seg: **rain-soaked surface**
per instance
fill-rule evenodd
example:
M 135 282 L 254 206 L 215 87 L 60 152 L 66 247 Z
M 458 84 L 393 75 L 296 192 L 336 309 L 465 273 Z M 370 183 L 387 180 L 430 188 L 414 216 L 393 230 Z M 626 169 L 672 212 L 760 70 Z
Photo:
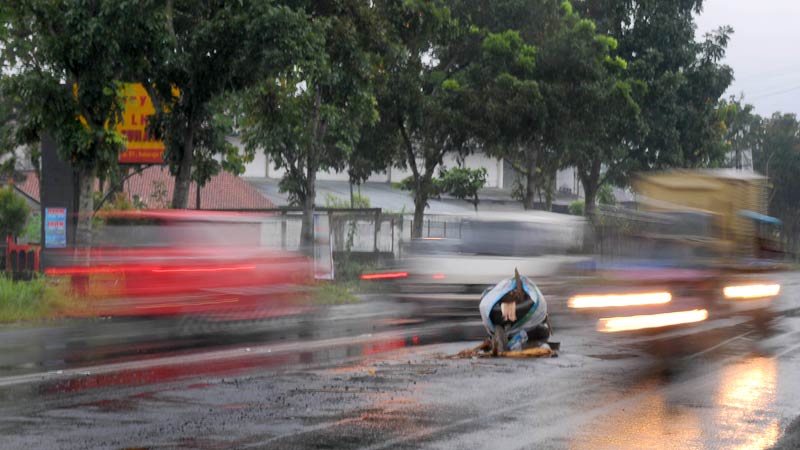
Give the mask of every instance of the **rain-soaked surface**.
M 633 449 L 717 448 L 732 449 L 798 448 L 800 407 L 800 316 L 800 299 L 793 293 L 800 281 L 795 274 L 787 275 L 772 325 L 765 330 L 746 320 L 710 323 L 666 337 L 624 338 L 596 334 L 590 320 L 568 314 L 553 297 L 553 323 L 562 350 L 556 359 L 448 359 L 444 357 L 474 345 L 483 331 L 475 321 L 422 319 L 410 306 L 372 297 L 359 304 L 333 307 L 311 321 L 299 323 L 267 321 L 227 328 L 186 328 L 167 321 L 70 323 L 38 329 L 2 330 L 0 382 L 0 432 L 4 448 L 297 448 L 415 448 L 450 449 L 476 448 Z

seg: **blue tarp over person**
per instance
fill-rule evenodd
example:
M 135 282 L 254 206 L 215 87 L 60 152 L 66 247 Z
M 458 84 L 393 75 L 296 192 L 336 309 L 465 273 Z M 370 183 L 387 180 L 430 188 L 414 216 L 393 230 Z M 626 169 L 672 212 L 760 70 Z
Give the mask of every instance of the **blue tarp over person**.
M 496 355 L 507 350 L 520 350 L 523 344 L 527 342 L 530 336 L 532 340 L 546 342 L 552 332 L 549 323 L 545 298 L 533 282 L 528 277 L 521 277 L 516 269 L 514 277 L 502 281 L 484 292 L 479 307 L 483 323 L 492 340 L 492 354 Z

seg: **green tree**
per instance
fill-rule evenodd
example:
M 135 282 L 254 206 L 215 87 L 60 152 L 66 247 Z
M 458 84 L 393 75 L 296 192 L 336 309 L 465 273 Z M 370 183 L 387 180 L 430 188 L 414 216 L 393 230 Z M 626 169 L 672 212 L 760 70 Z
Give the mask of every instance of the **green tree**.
M 770 215 L 780 218 L 783 222 L 784 232 L 789 241 L 790 248 L 797 252 L 798 242 L 800 235 L 800 177 L 796 174 L 800 173 L 800 123 L 794 114 L 787 114 L 775 113 L 768 119 L 764 121 L 763 134 L 761 134 L 763 140 L 758 150 L 753 155 L 755 169 L 768 177 L 770 188 L 768 199 L 768 208 Z
M 619 44 L 616 54 L 628 62 L 628 73 L 631 78 L 640 81 L 646 88 L 636 98 L 641 106 L 641 116 L 647 133 L 632 146 L 628 157 L 606 166 L 606 178 L 623 185 L 631 171 L 672 167 L 701 167 L 722 162 L 726 150 L 722 136 L 724 126 L 716 108 L 719 99 L 732 81 L 732 70 L 721 63 L 732 29 L 726 26 L 705 35 L 701 41 L 695 41 L 695 15 L 702 11 L 703 0 L 576 0 L 576 8 L 596 23 L 598 32 L 607 34 L 616 39 Z
M 196 132 L 193 142 L 194 148 L 193 164 L 191 179 L 196 185 L 195 209 L 201 209 L 201 202 L 202 190 L 210 179 L 218 174 L 221 169 L 236 175 L 244 173 L 245 163 L 252 160 L 252 152 L 242 152 L 227 140 L 227 137 L 233 133 L 232 115 L 224 113 L 223 104 L 218 100 L 211 103 L 212 110 L 217 111 Z
M 486 182 L 487 172 L 486 168 L 472 169 L 461 167 L 455 167 L 451 169 L 442 168 L 439 175 L 440 181 L 440 188 L 441 192 L 448 193 L 454 197 L 462 200 L 466 200 L 473 204 L 476 211 L 478 210 L 479 198 L 479 190 L 483 188 Z
M 560 0 L 502 0 L 491 2 L 476 0 L 454 1 L 454 13 L 459 20 L 467 22 L 481 30 L 484 39 L 477 56 L 480 61 L 471 73 L 481 81 L 475 83 L 481 89 L 477 96 L 482 107 L 476 111 L 479 117 L 476 130 L 484 152 L 508 161 L 519 175 L 520 187 L 516 190 L 526 209 L 532 208 L 537 194 L 544 193 L 549 206 L 554 196 L 555 174 L 562 164 L 563 156 L 557 142 L 559 125 L 548 112 L 548 102 L 546 98 L 547 66 L 552 62 L 541 58 L 548 55 L 544 48 L 563 38 L 565 7 Z
M 579 201 L 574 201 L 569 204 L 568 208 L 569 214 L 573 215 L 582 216 L 585 214 L 585 202 L 578 200 Z
M 613 187 L 608 184 L 604 184 L 598 189 L 597 196 L 597 202 L 601 205 L 616 205 L 616 199 L 613 192 Z
M 0 166 L 0 173 L 13 175 L 16 163 L 16 156 L 14 151 L 17 146 L 15 135 L 18 122 L 18 110 L 10 93 L 3 89 L 3 85 L 8 82 L 4 70 L 0 74 L 0 157 L 4 158 L 3 162 Z
M 480 47 L 481 39 L 480 31 L 454 19 L 444 1 L 426 1 L 416 0 L 401 2 L 383 0 L 373 2 L 384 21 L 385 46 L 381 69 L 386 71 L 387 81 L 378 94 L 379 126 L 391 131 L 388 143 L 399 143 L 398 153 L 400 164 L 410 169 L 414 206 L 413 237 L 421 237 L 424 211 L 431 196 L 435 194 L 435 175 L 447 153 L 466 153 L 475 147 L 473 119 L 468 112 L 481 106 L 474 95 L 476 91 L 466 74 L 468 66 L 474 61 L 475 49 Z
M 373 8 L 362 2 L 352 1 L 317 1 L 304 3 L 300 6 L 313 19 L 324 50 L 317 58 L 297 63 L 277 76 L 264 79 L 248 96 L 245 120 L 243 124 L 243 140 L 250 149 L 264 149 L 277 167 L 285 169 L 286 173 L 280 183 L 280 190 L 290 193 L 290 202 L 303 207 L 301 239 L 305 247 L 313 244 L 313 214 L 316 197 L 316 178 L 319 171 L 330 170 L 343 171 L 349 158 L 360 137 L 361 129 L 377 121 L 377 114 L 371 82 L 374 71 L 374 57 L 370 49 L 375 38 Z
M 13 30 L 11 24 L 12 12 L 9 5 L 3 3 L 0 7 L 0 23 L 4 24 L 0 28 L 0 156 L 13 155 L 13 150 L 17 145 L 15 136 L 18 117 L 18 112 L 12 92 L 6 87 L 9 82 L 9 74 L 13 72 L 16 58 L 14 47 L 9 47 L 10 42 L 9 37 Z M 9 167 L 13 164 L 13 157 L 3 162 L 5 167 L 0 168 L 0 172 L 9 173 Z
M 740 169 L 753 163 L 752 159 L 754 155 L 762 151 L 760 146 L 763 141 L 764 119 L 754 112 L 753 105 L 745 103 L 743 97 L 738 98 L 731 96 L 728 100 L 722 99 L 717 109 L 725 125 L 724 132 L 724 140 L 728 156 L 727 166 Z
M 19 235 L 22 237 L 24 243 L 40 243 L 42 230 L 41 215 L 37 212 L 29 214 L 29 216 L 23 232 Z
M 588 217 L 594 214 L 598 190 L 632 154 L 643 130 L 639 107 L 635 98 L 640 85 L 629 77 L 626 61 L 615 55 L 618 43 L 614 38 L 599 33 L 591 20 L 582 18 L 565 3 L 565 26 L 559 39 L 555 40 L 542 51 L 547 54 L 542 58 L 548 61 L 542 75 L 548 78 L 545 95 L 548 100 L 548 112 L 559 125 L 556 139 L 564 153 L 564 163 L 575 168 L 584 190 L 585 200 L 584 212 Z M 567 62 L 563 66 L 558 60 Z
M 535 63 L 538 53 L 534 47 L 525 43 L 517 31 L 508 30 L 498 33 L 490 33 L 484 38 L 478 63 L 472 73 L 476 85 L 480 87 L 479 97 L 485 108 L 476 111 L 480 118 L 476 123 L 485 125 L 478 128 L 477 133 L 488 153 L 508 160 L 525 181 L 522 196 L 523 206 L 527 209 L 533 206 L 534 194 L 546 171 L 550 173 L 548 164 L 553 162 L 551 155 L 553 133 L 548 133 L 546 105 L 540 90 L 540 81 L 536 78 Z
M 346 168 L 349 180 L 350 196 L 351 207 L 355 207 L 360 194 L 354 191 L 354 186 L 359 186 L 368 180 L 373 173 L 386 172 L 390 174 L 393 167 L 397 165 L 400 158 L 397 151 L 400 146 L 399 136 L 394 127 L 384 121 L 379 121 L 372 126 L 362 127 L 360 134 L 360 138 L 349 153 Z M 385 90 L 386 72 L 378 70 L 375 74 L 373 88 L 376 93 Z
M 641 128 L 634 96 L 637 86 L 627 73 L 625 61 L 616 56 L 616 40 L 598 32 L 593 23 L 577 14 L 570 3 L 551 0 L 506 0 L 496 2 L 462 1 L 458 10 L 460 19 L 470 18 L 489 33 L 484 39 L 480 61 L 471 72 L 483 81 L 474 83 L 482 87 L 478 95 L 481 106 L 478 132 L 486 151 L 509 161 L 522 178 L 521 198 L 526 209 L 533 206 L 535 193 L 544 194 L 548 210 L 555 195 L 555 181 L 557 170 L 566 165 L 576 166 L 587 193 L 593 197 L 602 181 L 600 169 L 624 157 Z
M 15 238 L 23 232 L 30 213 L 30 209 L 24 199 L 15 193 L 13 187 L 0 188 L 0 235 L 4 239 L 8 236 Z
M 155 135 L 164 139 L 166 148 L 165 159 L 176 178 L 172 200 L 172 208 L 187 208 L 191 180 L 204 184 L 219 168 L 210 163 L 215 155 L 222 154 L 226 160 L 233 150 L 225 144 L 225 128 L 219 126 L 218 114 L 224 113 L 219 100 L 224 94 L 244 89 L 256 81 L 285 71 L 315 51 L 319 41 L 311 30 L 311 20 L 304 12 L 280 3 L 250 0 L 232 2 L 220 0 L 170 0 L 166 2 L 163 24 L 167 25 L 163 50 L 152 62 L 152 69 L 141 79 L 150 89 L 157 112 L 150 122 Z
M 119 95 L 121 81 L 131 79 L 157 47 L 157 39 L 161 34 L 158 1 L 138 1 L 67 0 L 56 2 L 45 0 L 8 0 L 4 12 L 7 19 L 2 43 L 6 64 L 13 69 L 5 85 L 5 92 L 12 94 L 24 113 L 20 115 L 15 135 L 18 144 L 38 144 L 43 132 L 52 134 L 58 146 L 61 157 L 72 164 L 78 174 L 79 184 L 79 217 L 77 231 L 79 244 L 90 244 L 93 209 L 93 190 L 96 174 L 108 171 L 111 166 L 117 164 L 118 154 L 124 142 L 122 136 L 113 129 L 125 106 Z

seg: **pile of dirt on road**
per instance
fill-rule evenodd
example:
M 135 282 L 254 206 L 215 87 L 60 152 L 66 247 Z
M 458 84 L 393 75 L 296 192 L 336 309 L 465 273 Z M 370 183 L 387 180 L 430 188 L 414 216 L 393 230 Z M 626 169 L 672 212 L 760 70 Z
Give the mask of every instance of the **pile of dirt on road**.
M 533 347 L 524 349 L 517 351 L 508 351 L 499 353 L 496 357 L 515 358 L 529 358 L 552 357 L 557 356 L 557 352 L 553 350 L 549 345 L 539 347 Z M 454 355 L 445 356 L 448 359 L 460 359 L 483 358 L 489 358 L 493 357 L 491 351 L 491 343 L 488 339 L 476 347 L 471 349 L 464 350 Z

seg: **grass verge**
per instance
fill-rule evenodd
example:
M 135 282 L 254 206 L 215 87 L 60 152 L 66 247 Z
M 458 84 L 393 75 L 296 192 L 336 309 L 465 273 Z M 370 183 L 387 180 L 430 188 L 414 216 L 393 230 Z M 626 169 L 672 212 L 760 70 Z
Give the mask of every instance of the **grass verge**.
M 355 303 L 361 300 L 356 296 L 357 286 L 353 283 L 320 283 L 316 285 L 312 296 L 313 303 L 321 305 L 333 305 Z
M 72 304 L 71 298 L 66 294 L 66 290 L 44 277 L 35 277 L 30 280 L 14 280 L 9 277 L 0 275 L 0 323 L 9 323 L 29 321 L 41 321 L 60 317 Z

